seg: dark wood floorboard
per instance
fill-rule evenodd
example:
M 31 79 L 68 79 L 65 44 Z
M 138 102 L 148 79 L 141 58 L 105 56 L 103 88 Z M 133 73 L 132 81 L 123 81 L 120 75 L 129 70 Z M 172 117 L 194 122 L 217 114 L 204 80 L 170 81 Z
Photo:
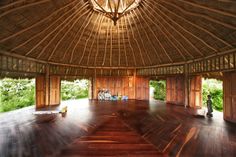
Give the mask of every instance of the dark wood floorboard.
M 60 114 L 48 115 L 33 115 L 34 108 L 30 107 L 6 113 L 0 114 L 0 157 L 40 157 L 63 156 L 67 157 L 88 156 L 133 156 L 137 157 L 160 156 L 176 156 L 185 157 L 193 156 L 200 157 L 204 156 L 223 157 L 232 157 L 236 156 L 236 125 L 224 121 L 221 114 L 214 112 L 213 118 L 197 118 L 193 116 L 193 110 L 179 106 L 154 101 L 150 102 L 146 101 L 136 101 L 132 100 L 125 102 L 120 101 L 116 102 L 102 101 L 89 101 L 85 100 L 63 102 L 68 105 L 68 112 L 64 118 Z
M 90 134 L 77 139 L 69 146 L 61 151 L 59 157 L 69 157 L 77 155 L 78 156 L 86 156 L 90 157 L 95 156 L 123 156 L 121 157 L 130 156 L 135 156 L 154 157 L 163 156 L 163 154 L 158 152 L 154 145 L 151 144 L 144 140 L 139 134 L 132 130 L 127 126 L 117 117 L 112 117 L 97 128 L 94 132 Z

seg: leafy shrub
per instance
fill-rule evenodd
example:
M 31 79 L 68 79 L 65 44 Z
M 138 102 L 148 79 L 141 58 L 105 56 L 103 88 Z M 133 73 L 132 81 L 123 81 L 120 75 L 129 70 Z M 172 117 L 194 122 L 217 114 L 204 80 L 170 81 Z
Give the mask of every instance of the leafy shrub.
M 212 96 L 212 100 L 213 108 L 218 111 L 222 111 L 223 109 L 223 90 L 222 81 L 221 81 L 214 79 L 205 79 L 205 80 L 203 79 L 202 93 L 203 99 L 203 106 L 206 106 L 207 99 L 207 95 L 211 95 Z
M 1 80 L 0 81 L 0 112 L 5 112 L 33 105 L 35 104 L 35 80 L 33 79 L 14 79 L 6 78 Z M 75 80 L 77 81 L 70 82 L 66 81 L 62 81 L 61 86 L 61 92 L 62 100 L 75 99 L 83 98 L 88 97 L 88 81 L 86 80 Z
M 159 100 L 163 100 L 163 102 L 166 98 L 166 81 L 163 80 L 159 81 L 152 81 L 154 80 L 150 81 L 150 86 L 154 88 L 154 99 Z
M 86 80 L 74 80 L 76 81 L 71 82 L 73 81 L 62 81 L 61 84 L 61 96 L 62 100 L 76 99 L 83 98 L 89 97 L 88 96 L 88 81 Z
M 21 108 L 35 104 L 35 98 L 34 100 L 35 90 L 35 81 L 32 79 L 14 79 L 7 78 L 0 80 L 0 112 L 5 112 Z

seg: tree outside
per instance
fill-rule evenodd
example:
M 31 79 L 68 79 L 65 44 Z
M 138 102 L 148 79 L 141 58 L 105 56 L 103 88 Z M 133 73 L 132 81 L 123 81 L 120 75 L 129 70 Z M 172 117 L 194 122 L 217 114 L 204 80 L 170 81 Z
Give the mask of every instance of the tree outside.
M 30 106 L 35 104 L 35 80 L 33 79 L 14 79 L 6 78 L 0 80 L 0 112 L 5 112 L 21 108 L 28 106 Z
M 61 99 L 64 100 L 74 99 L 87 98 L 88 96 L 88 80 L 82 79 L 83 80 L 67 81 L 61 81 Z
M 35 79 L 19 79 L 3 78 L 5 79 L 0 79 L 0 112 L 5 112 L 25 107 L 34 105 L 35 103 Z M 62 81 L 61 84 L 61 96 L 62 100 L 76 99 L 89 97 L 88 96 L 88 80 L 76 80 L 71 82 L 67 81 Z

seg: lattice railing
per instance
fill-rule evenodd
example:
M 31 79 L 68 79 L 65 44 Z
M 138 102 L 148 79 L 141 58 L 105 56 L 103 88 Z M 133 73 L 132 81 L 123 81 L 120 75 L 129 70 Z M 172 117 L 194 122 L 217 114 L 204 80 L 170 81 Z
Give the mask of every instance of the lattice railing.
M 200 61 L 196 61 L 192 63 L 189 64 L 189 73 L 200 73 L 213 72 L 217 72 L 222 71 L 220 72 L 234 70 L 236 69 L 236 53 L 232 53 L 230 54 L 226 54 L 219 56 L 206 59 Z
M 164 75 L 168 75 L 183 74 L 184 72 L 184 65 L 176 65 L 174 66 L 169 66 L 161 67 L 153 68 L 145 69 L 141 69 L 137 70 L 137 75 L 146 76 L 155 76 Z
M 40 74 L 45 73 L 45 65 L 41 63 L 39 63 L 32 61 L 24 59 L 21 59 L 14 57 L 2 55 L 0 53 L 0 69 L 2 72 L 15 73 L 31 73 Z
M 1 76 L 11 73 L 16 76 L 21 74 L 25 74 L 25 76 L 31 75 L 32 76 L 46 73 L 46 67 L 49 66 L 50 74 L 55 75 L 67 76 L 80 77 L 85 77 L 104 76 L 131 76 L 135 74 L 135 69 L 120 69 L 112 68 L 114 69 L 104 68 L 96 68 L 98 69 L 91 68 L 87 68 L 71 66 L 66 66 L 50 64 L 39 62 L 25 58 L 21 58 L 0 54 L 0 71 Z M 176 75 L 183 74 L 187 71 L 190 75 L 193 74 L 197 74 L 215 72 L 219 72 L 232 71 L 236 70 L 236 51 L 234 52 L 220 55 L 212 57 L 205 58 L 200 60 L 194 61 L 184 64 L 178 64 L 165 66 L 146 68 L 140 69 L 136 69 L 136 75 L 139 76 L 151 76 L 149 77 L 155 76 Z

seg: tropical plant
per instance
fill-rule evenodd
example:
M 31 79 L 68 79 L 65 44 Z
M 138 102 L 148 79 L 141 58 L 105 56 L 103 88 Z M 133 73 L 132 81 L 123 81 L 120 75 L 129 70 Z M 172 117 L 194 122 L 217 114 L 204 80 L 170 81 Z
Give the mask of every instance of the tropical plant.
M 212 104 L 214 109 L 218 111 L 222 111 L 223 109 L 223 90 L 222 81 L 214 79 L 203 79 L 202 91 L 203 101 L 203 106 L 206 106 L 207 96 L 207 95 L 211 95 L 212 99 Z
M 22 107 L 30 106 L 35 104 L 35 80 L 33 79 L 17 79 L 3 78 L 5 79 L 0 79 L 0 112 L 5 112 L 17 109 L 24 108 Z M 72 82 L 66 81 L 62 81 L 61 84 L 61 92 L 62 100 L 75 99 L 83 98 L 88 97 L 88 81 L 86 80 L 76 80 Z
M 150 82 L 150 86 L 154 88 L 154 99 L 161 100 L 163 100 L 163 102 L 166 98 L 166 81 L 164 80 L 157 81 L 155 80 L 151 80 Z
M 33 79 L 14 79 L 6 78 L 1 80 L 0 81 L 0 112 L 4 112 L 9 111 L 16 109 L 22 108 L 24 107 L 33 105 L 35 102 L 34 96 L 35 94 L 35 80 Z
M 67 81 L 62 81 L 61 84 L 61 96 L 62 100 L 77 99 L 81 98 L 85 98 L 88 97 L 88 80 L 86 80 L 82 79 L 84 80 Z

